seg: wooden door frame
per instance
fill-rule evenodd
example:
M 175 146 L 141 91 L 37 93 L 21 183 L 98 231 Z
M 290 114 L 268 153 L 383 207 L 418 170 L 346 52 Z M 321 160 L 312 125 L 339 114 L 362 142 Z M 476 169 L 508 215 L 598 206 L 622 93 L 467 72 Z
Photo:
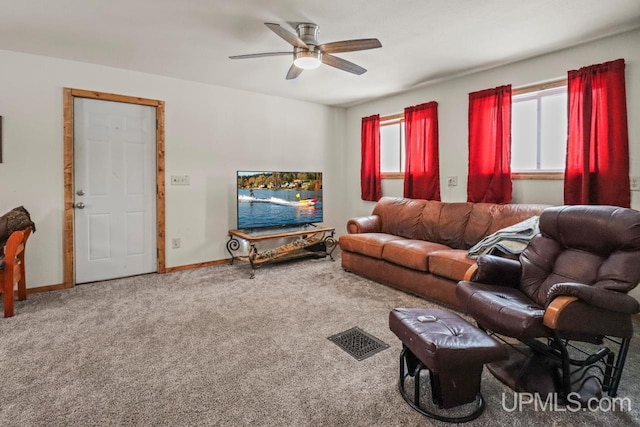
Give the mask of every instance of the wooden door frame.
M 155 107 L 156 113 L 156 211 L 157 253 L 157 273 L 166 273 L 165 260 L 165 143 L 164 115 L 165 101 L 70 88 L 63 88 L 64 130 L 64 203 L 63 248 L 63 284 L 65 288 L 75 287 L 75 259 L 74 236 L 74 117 L 73 106 L 75 97 L 128 103 Z

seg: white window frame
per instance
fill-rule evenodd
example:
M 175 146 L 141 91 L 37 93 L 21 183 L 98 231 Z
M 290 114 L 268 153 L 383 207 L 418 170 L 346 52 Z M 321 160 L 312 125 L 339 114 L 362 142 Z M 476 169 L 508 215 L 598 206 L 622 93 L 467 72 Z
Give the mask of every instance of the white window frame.
M 404 165 L 402 163 L 404 158 L 403 153 L 405 150 L 405 141 L 406 131 L 402 131 L 405 122 L 403 113 L 396 114 L 380 117 L 380 127 L 395 125 L 398 125 L 400 134 L 399 139 L 399 162 L 397 171 L 389 172 L 391 171 L 383 172 L 381 170 L 381 179 L 404 179 Z M 382 136 L 380 142 L 382 145 Z
M 533 99 L 537 99 L 537 145 L 536 149 L 537 155 L 536 163 L 538 169 L 529 171 L 512 171 L 512 179 L 541 179 L 560 180 L 564 178 L 564 170 L 552 169 L 541 169 L 540 164 L 541 136 L 540 115 L 541 117 L 541 98 L 563 92 L 567 90 L 567 79 L 562 79 L 551 82 L 524 87 L 513 90 L 512 96 L 512 105 L 516 102 Z M 513 99 L 517 97 L 517 101 Z

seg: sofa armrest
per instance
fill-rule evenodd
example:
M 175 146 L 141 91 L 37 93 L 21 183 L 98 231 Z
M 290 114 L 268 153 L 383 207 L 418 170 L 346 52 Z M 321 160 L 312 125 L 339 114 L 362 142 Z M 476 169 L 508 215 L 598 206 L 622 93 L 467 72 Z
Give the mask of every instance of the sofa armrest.
M 519 261 L 490 255 L 483 255 L 477 258 L 475 265 L 470 266 L 465 275 L 463 280 L 481 283 L 511 287 L 517 287 L 519 283 L 521 274 L 521 265 Z
M 372 216 L 361 217 L 349 219 L 347 223 L 347 231 L 349 234 L 372 233 L 380 232 L 381 228 L 380 217 L 377 215 L 370 215 Z
M 640 305 L 636 299 L 624 293 L 619 292 L 578 283 L 566 282 L 568 283 L 557 283 L 550 288 L 547 295 L 547 305 L 549 305 L 558 297 L 563 296 L 574 297 L 590 305 L 611 311 L 627 314 L 635 314 L 640 312 Z

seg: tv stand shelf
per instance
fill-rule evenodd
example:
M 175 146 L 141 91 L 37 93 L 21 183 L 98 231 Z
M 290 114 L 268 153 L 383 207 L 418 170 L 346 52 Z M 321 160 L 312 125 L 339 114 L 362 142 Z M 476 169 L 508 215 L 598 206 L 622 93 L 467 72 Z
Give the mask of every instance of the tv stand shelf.
M 266 263 L 309 257 L 322 258 L 328 256 L 333 260 L 332 254 L 338 244 L 334 238 L 335 228 L 320 225 L 316 226 L 306 226 L 301 228 L 281 229 L 256 232 L 249 230 L 228 230 L 229 239 L 226 245 L 227 249 L 231 256 L 231 266 L 236 259 L 240 261 L 247 262 L 251 265 L 251 278 L 255 278 L 255 270 Z M 291 242 L 267 249 L 258 250 L 257 243 L 271 240 L 293 238 Z M 240 240 L 246 240 L 249 244 L 248 255 L 238 255 L 241 245 Z

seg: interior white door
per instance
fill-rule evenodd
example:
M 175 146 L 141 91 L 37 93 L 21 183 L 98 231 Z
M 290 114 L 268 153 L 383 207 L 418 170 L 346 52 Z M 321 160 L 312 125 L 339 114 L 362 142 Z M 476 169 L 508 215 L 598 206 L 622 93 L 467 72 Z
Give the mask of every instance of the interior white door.
M 83 283 L 135 275 L 157 271 L 156 216 L 156 132 L 155 107 L 75 97 L 74 102 L 74 179 L 75 217 L 74 230 L 76 283 Z

